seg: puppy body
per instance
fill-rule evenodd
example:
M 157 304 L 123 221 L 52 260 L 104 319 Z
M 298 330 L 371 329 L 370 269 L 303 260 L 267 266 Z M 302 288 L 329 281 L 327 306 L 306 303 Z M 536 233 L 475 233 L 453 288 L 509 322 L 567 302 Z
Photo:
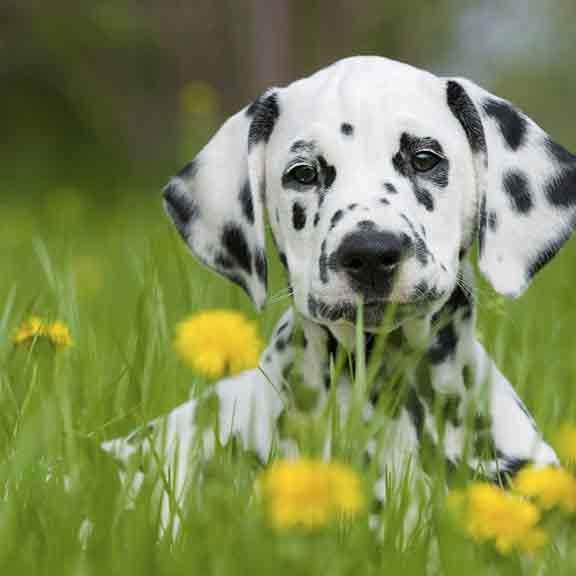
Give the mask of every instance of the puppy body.
M 165 207 L 188 246 L 201 261 L 243 287 L 258 307 L 266 298 L 266 257 L 264 223 L 266 215 L 293 293 L 293 307 L 280 319 L 258 369 L 218 383 L 220 442 L 236 437 L 265 463 L 274 448 L 294 446 L 281 440 L 277 424 L 280 415 L 296 409 L 289 370 L 300 370 L 298 381 L 314 395 L 312 410 L 322 411 L 334 386 L 340 409 L 346 414 L 353 393 L 353 377 L 345 373 L 334 383 L 330 371 L 339 345 L 353 353 L 360 298 L 368 357 L 384 319 L 390 332 L 381 358 L 381 370 L 369 389 L 365 417 L 379 433 L 366 444 L 366 455 L 376 460 L 384 475 L 417 465 L 423 443 L 437 448 L 449 467 L 464 464 L 493 480 L 503 481 L 528 463 L 543 465 L 557 463 L 553 450 L 544 442 L 526 408 L 475 337 L 475 305 L 468 256 L 476 238 L 479 242 L 479 268 L 498 292 L 517 297 L 570 236 L 576 217 L 576 160 L 514 106 L 464 79 L 441 79 L 426 72 L 380 57 L 349 58 L 288 86 L 267 91 L 254 104 L 230 118 L 197 157 L 174 178 L 164 191 Z M 190 460 L 212 451 L 214 433 L 207 430 L 199 444 L 195 421 L 197 399 L 155 422 L 149 430 L 162 428 L 163 434 L 134 435 L 104 445 L 122 460 L 153 446 L 169 455 L 165 461 L 179 463 L 175 473 L 178 498 L 184 493 Z M 380 411 L 381 395 L 398 395 L 394 410 Z M 376 483 L 375 497 L 384 499 L 383 482 Z M 392 376 L 405 363 L 400 386 Z

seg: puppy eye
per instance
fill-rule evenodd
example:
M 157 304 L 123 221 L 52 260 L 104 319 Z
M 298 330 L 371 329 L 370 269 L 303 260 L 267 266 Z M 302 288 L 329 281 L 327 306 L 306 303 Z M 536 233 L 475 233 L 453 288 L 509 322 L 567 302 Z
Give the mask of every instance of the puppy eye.
M 303 185 L 310 186 L 316 184 L 318 179 L 318 175 L 317 171 L 315 167 L 309 164 L 301 163 L 297 164 L 288 170 L 287 175 L 288 176 Z
M 443 158 L 436 153 L 428 150 L 423 150 L 412 155 L 411 160 L 412 167 L 418 172 L 426 172 L 430 170 L 436 166 Z

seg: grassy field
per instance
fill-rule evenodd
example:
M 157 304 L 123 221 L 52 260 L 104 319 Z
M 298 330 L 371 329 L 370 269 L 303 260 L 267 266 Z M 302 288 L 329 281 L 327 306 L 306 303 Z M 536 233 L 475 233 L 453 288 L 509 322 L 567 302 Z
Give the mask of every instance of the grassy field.
M 113 461 L 99 449 L 99 444 L 170 410 L 189 397 L 191 389 L 204 385 L 177 358 L 172 346 L 175 323 L 197 310 L 217 306 L 235 308 L 256 319 L 248 299 L 236 288 L 195 265 L 161 211 L 158 190 L 141 190 L 110 206 L 76 195 L 73 190 L 63 190 L 22 203 L 3 203 L 0 208 L 0 502 L 0 575 L 48 574 L 101 575 L 186 574 L 291 574 L 423 574 L 428 565 L 446 574 L 576 574 L 576 537 L 567 522 L 555 530 L 555 540 L 532 559 L 513 554 L 502 558 L 489 547 L 470 543 L 447 519 L 442 498 L 433 501 L 430 520 L 400 552 L 391 537 L 379 544 L 367 525 L 367 511 L 351 523 L 332 525 L 317 531 L 277 532 L 268 525 L 253 495 L 254 459 L 231 448 L 220 450 L 206 471 L 204 484 L 191 492 L 182 515 L 186 519 L 176 538 L 158 538 L 158 518 L 151 503 L 152 477 L 130 509 Z M 552 437 L 563 422 L 576 421 L 576 356 L 574 352 L 576 317 L 576 243 L 572 242 L 518 302 L 501 302 L 484 284 L 480 289 L 481 316 L 478 328 L 481 338 L 520 393 L 546 435 Z M 46 343 L 16 348 L 11 339 L 14 329 L 32 313 L 69 324 L 75 346 L 55 353 Z M 398 491 L 398 504 L 381 512 L 388 535 L 399 532 L 398 510 L 408 494 Z M 265 338 L 287 303 L 278 303 L 257 318 Z M 362 470 L 357 454 L 344 456 L 369 485 L 371 471 Z M 87 518 L 93 523 L 92 533 L 83 543 L 78 535 Z M 273 292 L 283 285 L 277 264 L 273 266 Z

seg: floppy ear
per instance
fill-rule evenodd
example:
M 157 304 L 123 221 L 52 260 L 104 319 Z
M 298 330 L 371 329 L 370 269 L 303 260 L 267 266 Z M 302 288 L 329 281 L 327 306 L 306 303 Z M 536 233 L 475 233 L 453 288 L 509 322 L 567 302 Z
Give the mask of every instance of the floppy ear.
M 512 297 L 520 295 L 537 272 L 553 258 L 570 236 L 576 222 L 576 157 L 551 140 L 547 134 L 528 117 L 510 103 L 491 94 L 466 79 L 452 79 L 447 81 L 447 103 L 465 131 L 473 155 L 476 173 L 478 196 L 479 265 L 482 272 L 499 293 Z
M 193 254 L 206 265 L 238 284 L 246 291 L 259 309 L 266 299 L 267 270 L 263 213 L 264 167 L 264 149 L 279 114 L 277 92 L 272 90 L 267 92 L 249 107 L 229 118 L 198 155 L 172 179 L 163 192 L 165 209 Z

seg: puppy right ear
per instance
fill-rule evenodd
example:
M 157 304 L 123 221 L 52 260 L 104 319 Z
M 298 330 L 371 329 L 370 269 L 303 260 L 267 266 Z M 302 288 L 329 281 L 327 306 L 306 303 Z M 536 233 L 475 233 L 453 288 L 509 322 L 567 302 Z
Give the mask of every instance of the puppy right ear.
M 512 104 L 490 93 L 467 79 L 447 80 L 446 91 L 447 104 L 462 126 L 470 145 L 476 170 L 479 241 L 479 266 L 483 274 L 498 292 L 510 298 L 520 295 L 538 271 L 552 259 L 570 237 L 576 225 L 576 157 L 554 141 L 529 117 Z
M 266 299 L 267 269 L 265 246 L 263 194 L 264 188 L 264 151 L 280 113 L 278 90 L 269 90 L 250 106 L 229 118 L 197 156 L 172 179 L 163 192 L 165 209 L 193 254 L 203 263 L 241 286 L 249 295 L 257 307 L 261 308 Z

